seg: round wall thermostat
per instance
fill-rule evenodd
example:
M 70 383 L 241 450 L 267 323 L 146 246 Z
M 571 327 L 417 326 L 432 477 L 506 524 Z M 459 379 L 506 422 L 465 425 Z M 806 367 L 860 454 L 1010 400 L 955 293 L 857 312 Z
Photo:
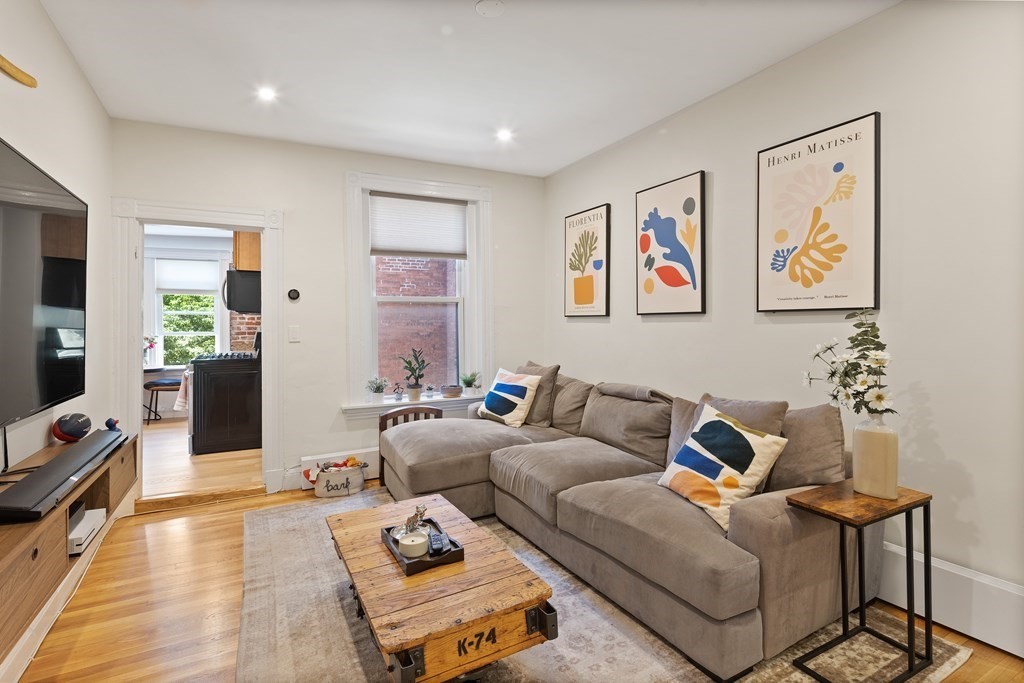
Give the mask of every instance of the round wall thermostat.
M 300 297 L 300 292 L 296 289 L 290 289 L 287 294 L 288 298 L 293 301 L 297 301 Z

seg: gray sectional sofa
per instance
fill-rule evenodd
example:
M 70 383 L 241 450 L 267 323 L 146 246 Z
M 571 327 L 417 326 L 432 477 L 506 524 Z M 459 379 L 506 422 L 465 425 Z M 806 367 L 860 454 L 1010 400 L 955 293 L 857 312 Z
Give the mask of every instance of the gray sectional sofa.
M 686 438 L 698 404 L 645 387 L 619 384 L 591 384 L 558 374 L 558 367 L 530 365 L 519 370 L 544 376 L 525 426 L 516 429 L 485 419 L 429 420 L 402 424 L 382 432 L 380 442 L 386 486 L 398 500 L 439 492 L 470 517 L 495 515 L 670 642 L 711 677 L 722 681 L 744 673 L 754 664 L 777 653 L 839 617 L 838 525 L 788 506 L 784 497 L 807 486 L 835 482 L 845 477 L 842 425 L 838 410 L 827 406 L 790 411 L 784 402 L 733 402 L 704 395 L 703 400 L 754 428 L 790 439 L 761 493 L 732 505 L 727 533 L 701 509 L 656 482 Z M 881 532 L 870 529 L 866 535 L 867 594 L 874 597 L 880 576 Z M 846 538 L 851 566 L 857 560 L 853 533 Z M 851 590 L 855 590 L 856 572 L 850 571 Z

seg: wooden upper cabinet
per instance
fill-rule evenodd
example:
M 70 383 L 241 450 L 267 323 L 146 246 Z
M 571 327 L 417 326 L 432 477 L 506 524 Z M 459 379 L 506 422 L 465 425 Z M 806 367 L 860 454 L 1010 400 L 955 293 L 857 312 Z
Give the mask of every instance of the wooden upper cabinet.
M 41 218 L 41 256 L 81 260 L 86 260 L 87 230 L 86 218 L 82 217 L 69 216 L 54 214 L 43 214 Z
M 261 271 L 261 236 L 259 232 L 252 232 L 234 231 L 234 266 L 236 270 L 249 271 Z

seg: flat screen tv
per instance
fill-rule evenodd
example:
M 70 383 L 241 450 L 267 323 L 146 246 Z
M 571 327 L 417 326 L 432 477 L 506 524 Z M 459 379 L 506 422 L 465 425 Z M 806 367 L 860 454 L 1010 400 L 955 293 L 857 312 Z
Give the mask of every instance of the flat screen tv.
M 0 139 L 0 426 L 4 426 L 80 395 L 85 392 L 85 356 L 87 241 L 87 205 L 6 143 Z

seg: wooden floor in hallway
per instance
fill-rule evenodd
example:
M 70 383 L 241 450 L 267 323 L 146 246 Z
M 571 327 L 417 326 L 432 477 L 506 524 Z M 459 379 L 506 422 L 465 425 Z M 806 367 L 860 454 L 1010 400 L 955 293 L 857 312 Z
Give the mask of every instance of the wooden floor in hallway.
M 313 499 L 313 491 L 290 491 L 125 518 L 115 523 L 98 552 L 79 589 L 50 632 L 22 681 L 234 681 L 243 579 L 243 518 L 244 512 Z M 1024 660 L 937 625 L 935 634 L 974 649 L 974 653 L 964 666 L 947 679 L 948 683 L 1024 683 Z M 883 604 L 883 608 L 903 618 L 904 613 L 897 608 Z M 378 485 L 372 480 L 366 488 Z
M 142 499 L 137 503 L 136 512 L 142 512 L 165 508 L 171 500 L 176 504 L 192 504 L 265 493 L 262 475 L 262 449 L 254 449 L 190 456 L 188 450 L 187 420 L 164 419 L 143 427 L 142 466 Z

